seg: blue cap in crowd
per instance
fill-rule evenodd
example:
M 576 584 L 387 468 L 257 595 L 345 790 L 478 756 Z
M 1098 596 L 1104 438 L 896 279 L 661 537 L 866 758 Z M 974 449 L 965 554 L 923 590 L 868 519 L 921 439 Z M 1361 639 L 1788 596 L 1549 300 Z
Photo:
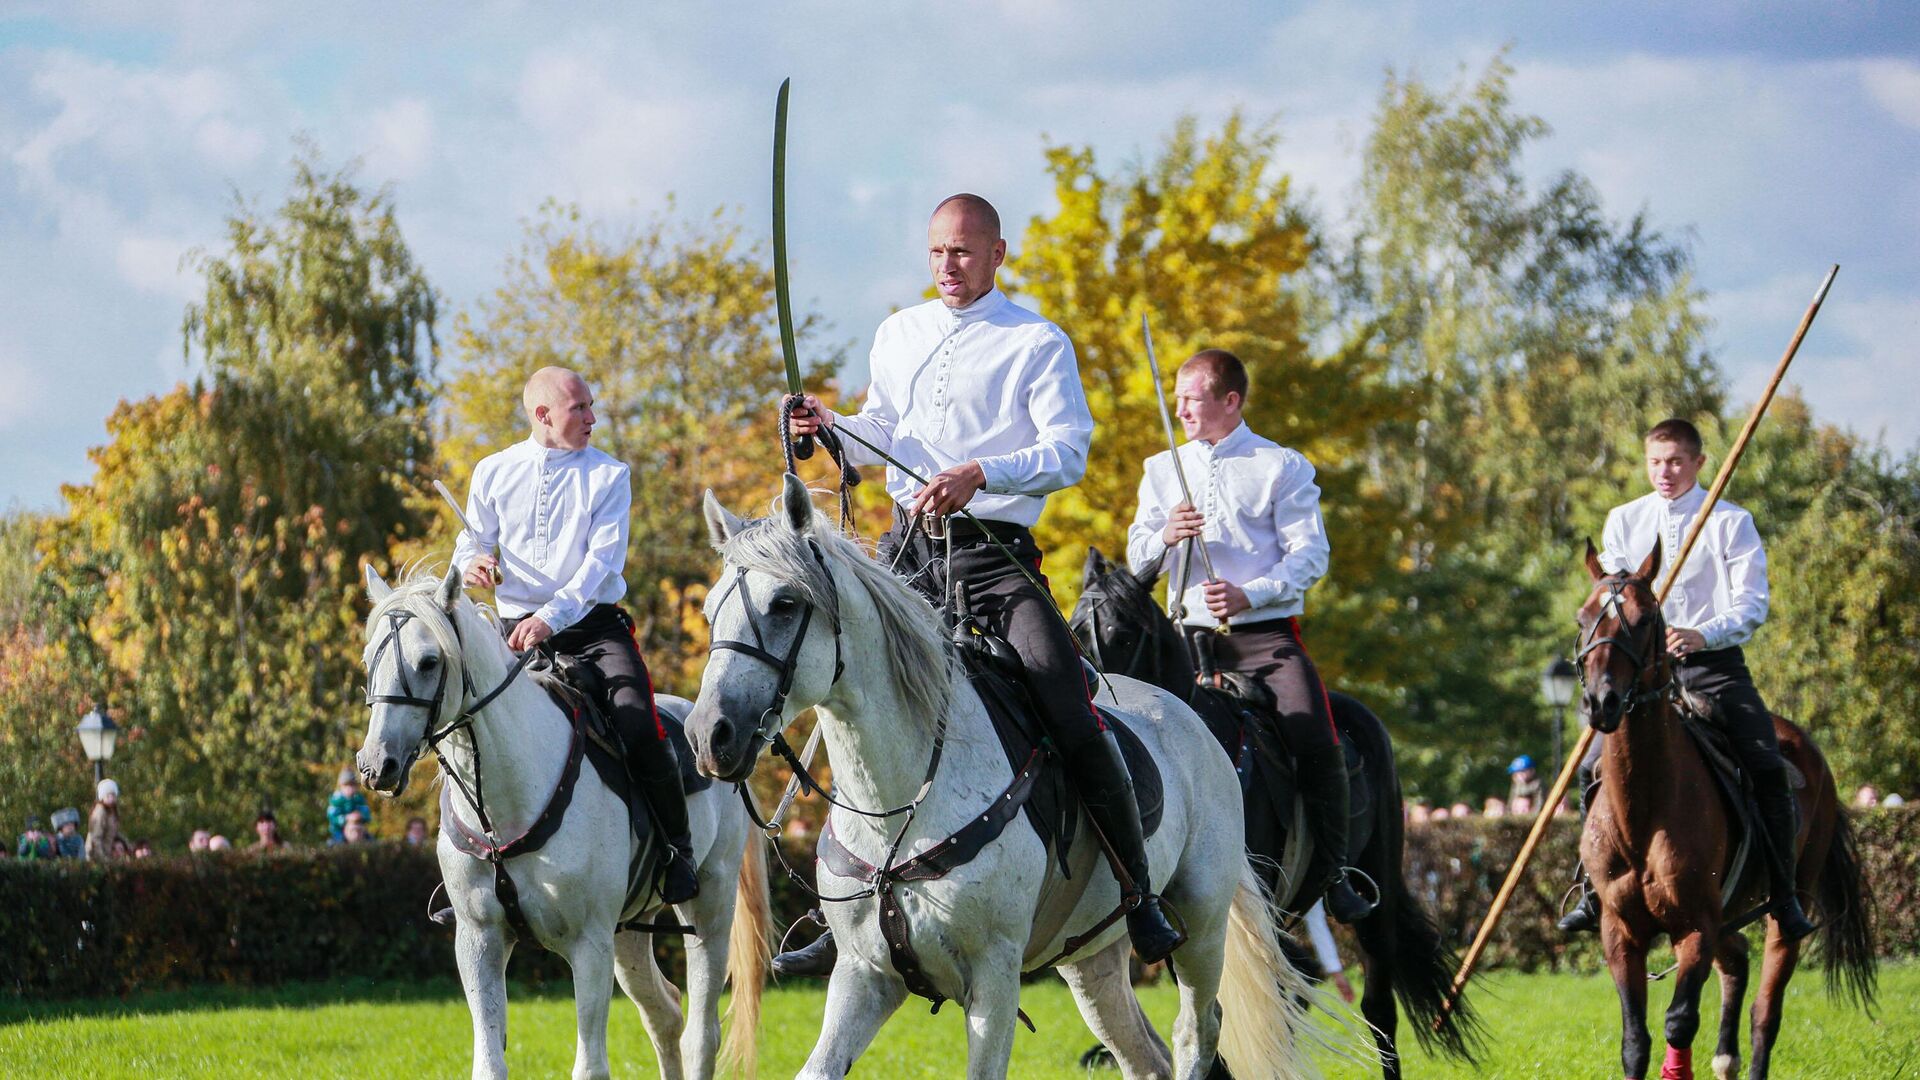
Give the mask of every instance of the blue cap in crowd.
M 1533 761 L 1529 755 L 1520 755 L 1511 762 L 1507 769 L 1509 775 L 1515 774 L 1521 771 L 1536 768 Z

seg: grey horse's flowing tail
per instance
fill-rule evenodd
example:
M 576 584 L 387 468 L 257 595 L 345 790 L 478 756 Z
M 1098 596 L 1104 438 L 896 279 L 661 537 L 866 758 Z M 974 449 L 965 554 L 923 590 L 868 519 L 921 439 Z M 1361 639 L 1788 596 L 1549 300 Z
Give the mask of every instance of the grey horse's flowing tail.
M 766 842 L 755 832 L 750 832 L 738 877 L 734 917 L 729 937 L 728 974 L 732 995 L 728 1011 L 728 1031 L 719 1057 L 722 1070 L 751 1080 L 757 1074 L 757 1030 L 760 1019 L 762 998 L 771 956 L 771 921 Z
M 1822 926 L 1821 939 L 1825 979 L 1829 993 L 1846 996 L 1871 1012 L 1877 989 L 1871 891 L 1860 869 L 1855 835 L 1845 808 L 1836 806 L 1834 830 L 1819 878 L 1817 905 Z

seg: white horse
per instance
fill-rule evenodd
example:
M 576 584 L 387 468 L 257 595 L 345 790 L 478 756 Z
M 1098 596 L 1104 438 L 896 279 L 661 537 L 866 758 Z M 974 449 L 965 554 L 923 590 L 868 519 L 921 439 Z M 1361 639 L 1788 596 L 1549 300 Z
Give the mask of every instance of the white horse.
M 951 656 L 936 613 L 919 595 L 816 514 L 805 486 L 789 473 L 778 513 L 746 523 L 706 496 L 707 525 L 726 565 L 706 604 L 714 641 L 731 643 L 711 655 L 687 729 L 699 769 L 720 779 L 742 780 L 774 733 L 805 709 L 815 708 L 832 766 L 836 800 L 869 811 L 917 802 L 891 865 L 924 853 L 995 806 L 1015 777 L 983 706 Z M 1242 1079 L 1307 1075 L 1312 1068 L 1295 1046 L 1303 981 L 1283 958 L 1271 913 L 1245 860 L 1239 786 L 1232 767 L 1197 716 L 1180 700 L 1146 683 L 1115 677 L 1102 701 L 1124 715 L 1158 761 L 1165 783 L 1164 817 L 1148 848 L 1156 886 L 1184 919 L 1190 940 L 1172 956 L 1181 999 L 1171 1058 L 1131 992 L 1125 924 L 1116 922 L 1058 964 L 1083 1015 L 1128 1077 L 1204 1077 L 1219 1054 Z M 891 889 L 925 978 L 967 1013 L 969 1078 L 1007 1075 L 1024 969 L 1038 967 L 1118 907 L 1120 889 L 1085 827 L 1069 852 L 1070 878 L 1061 877 L 1044 843 L 1021 815 L 973 858 L 937 879 L 903 884 Z M 842 1078 L 909 991 L 877 922 L 882 896 L 824 905 L 839 948 L 821 1034 L 800 1076 Z M 870 865 L 885 868 L 902 817 L 876 821 L 835 808 L 828 823 L 841 844 Z M 863 893 L 870 881 L 840 874 L 817 862 L 817 887 L 828 896 Z M 944 751 L 929 783 L 929 757 L 944 725 Z
M 463 596 L 457 569 L 443 579 L 418 574 L 392 589 L 368 566 L 369 616 L 366 652 L 372 718 L 357 763 L 370 788 L 398 796 L 432 732 L 456 790 L 445 793 L 438 855 L 456 922 L 456 959 L 474 1025 L 473 1077 L 505 1077 L 506 1009 L 505 967 L 516 938 L 496 886 L 494 865 L 456 848 L 453 831 L 464 825 L 479 834 L 489 820 L 502 845 L 524 834 L 541 818 L 569 767 L 572 721 L 534 678 L 523 676 L 494 616 Z M 640 854 L 625 804 L 589 763 L 582 763 L 556 832 L 535 850 L 500 861 L 535 941 L 566 958 L 573 972 L 577 1019 L 575 1078 L 608 1077 L 606 1026 L 614 978 L 637 1006 L 666 1079 L 713 1077 L 721 1047 L 718 1003 L 724 978 L 732 980 L 731 1026 L 720 1060 L 753 1075 L 760 999 L 766 968 L 769 918 L 764 853 L 757 843 L 743 860 L 751 825 L 732 786 L 717 784 L 689 797 L 689 817 L 701 891 L 697 899 L 674 910 L 695 932 L 686 938 L 688 1024 L 674 988 L 655 964 L 651 934 L 615 928 L 635 916 L 651 922 L 674 913 L 664 908 L 625 913 L 630 863 Z M 689 702 L 661 695 L 658 708 L 683 719 Z M 480 809 L 466 796 L 477 789 Z

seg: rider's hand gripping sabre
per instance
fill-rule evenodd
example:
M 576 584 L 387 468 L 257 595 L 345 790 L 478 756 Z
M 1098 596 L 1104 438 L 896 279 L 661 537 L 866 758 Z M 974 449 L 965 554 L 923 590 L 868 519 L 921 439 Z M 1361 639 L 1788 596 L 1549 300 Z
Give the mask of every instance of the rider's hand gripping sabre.
M 1191 506 L 1192 498 L 1180 457 L 1170 412 L 1165 398 L 1161 372 L 1158 365 L 1147 314 L 1142 314 L 1143 337 L 1154 388 L 1175 474 L 1178 481 L 1184 503 Z M 1199 551 L 1209 582 L 1218 581 L 1209 553 L 1202 538 L 1189 537 L 1184 542 L 1189 553 L 1195 549 Z M 1219 634 L 1229 634 L 1231 630 L 1228 620 L 1222 616 L 1215 629 Z M 1175 585 L 1176 589 L 1185 584 L 1183 580 Z

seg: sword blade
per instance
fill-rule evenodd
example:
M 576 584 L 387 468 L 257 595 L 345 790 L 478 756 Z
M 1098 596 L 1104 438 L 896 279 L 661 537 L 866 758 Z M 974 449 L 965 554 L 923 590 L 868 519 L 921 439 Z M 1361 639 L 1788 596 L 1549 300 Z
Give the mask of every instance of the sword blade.
M 801 394 L 803 390 L 794 328 L 787 256 L 785 185 L 787 122 L 791 78 L 783 80 L 777 95 L 774 137 L 772 181 L 772 228 L 776 302 L 782 352 L 789 395 Z M 813 439 L 804 435 L 794 446 L 796 458 L 807 459 L 813 454 Z
M 442 481 L 435 479 L 433 486 L 447 504 L 452 509 L 465 532 L 477 541 L 479 535 L 465 515 L 463 509 L 452 493 Z M 496 586 L 502 583 L 503 579 L 497 563 L 490 571 L 490 577 Z
M 1164 393 L 1161 373 L 1153 343 L 1148 314 L 1142 313 L 1143 337 L 1157 403 L 1160 411 L 1172 461 L 1183 499 L 1187 504 L 1192 505 L 1191 493 L 1182 465 L 1172 419 Z M 1198 549 L 1209 581 L 1218 580 L 1207 547 L 1197 538 L 1189 538 L 1185 543 L 1189 552 Z M 1219 619 L 1216 631 L 1223 634 L 1231 632 L 1227 620 Z

